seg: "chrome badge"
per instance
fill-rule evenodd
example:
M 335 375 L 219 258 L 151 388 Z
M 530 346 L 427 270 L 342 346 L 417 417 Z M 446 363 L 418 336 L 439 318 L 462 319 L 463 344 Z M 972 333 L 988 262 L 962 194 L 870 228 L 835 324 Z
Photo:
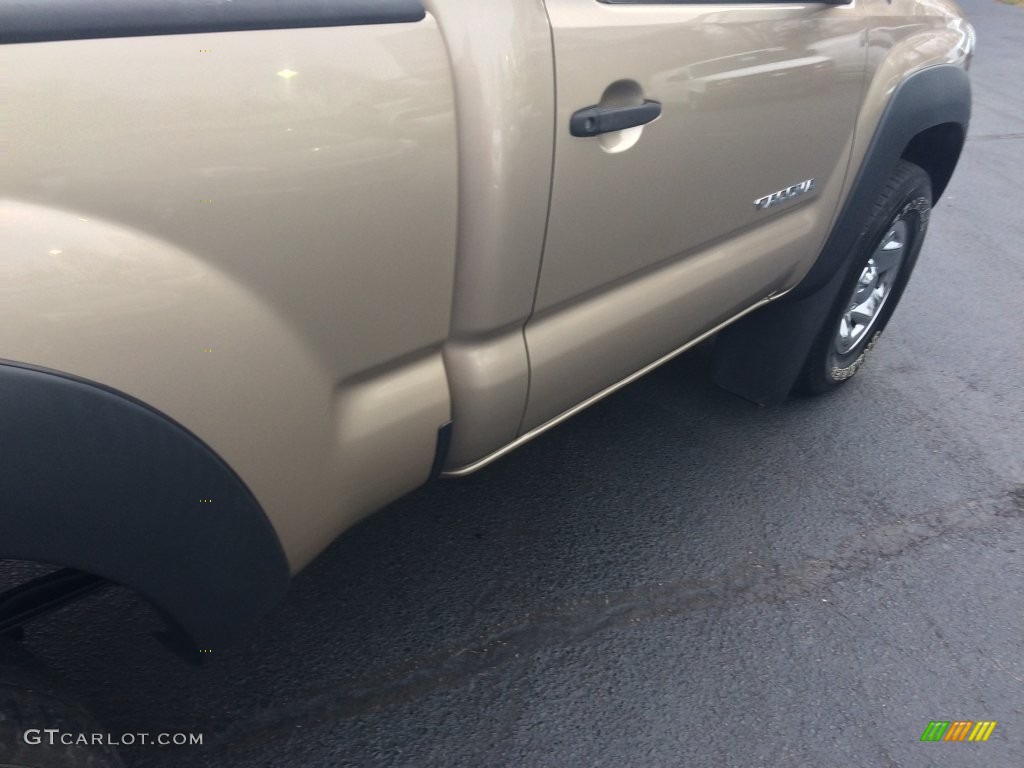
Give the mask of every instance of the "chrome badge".
M 798 183 L 755 200 L 754 202 L 755 208 L 762 210 L 766 209 L 814 190 L 815 188 L 815 179 L 812 178 Z

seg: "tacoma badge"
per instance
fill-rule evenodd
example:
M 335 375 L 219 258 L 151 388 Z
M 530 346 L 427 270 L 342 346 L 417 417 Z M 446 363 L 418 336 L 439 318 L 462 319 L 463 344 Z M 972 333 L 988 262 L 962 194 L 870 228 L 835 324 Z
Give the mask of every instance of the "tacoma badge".
M 755 207 L 759 209 L 766 209 L 790 199 L 794 198 L 814 190 L 815 186 L 815 179 L 812 178 L 757 199 L 754 202 Z

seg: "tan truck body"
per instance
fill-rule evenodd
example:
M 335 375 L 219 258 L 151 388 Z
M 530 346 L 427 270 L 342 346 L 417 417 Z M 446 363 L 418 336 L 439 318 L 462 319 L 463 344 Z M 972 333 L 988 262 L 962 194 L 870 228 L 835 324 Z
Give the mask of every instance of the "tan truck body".
M 10 364 L 100 385 L 139 401 L 196 437 L 237 474 L 267 517 L 293 574 L 362 516 L 424 483 L 435 468 L 451 476 L 471 472 L 653 367 L 797 286 L 814 265 L 835 225 L 893 92 L 913 74 L 933 67 L 967 67 L 974 34 L 953 3 L 942 0 L 855 0 L 851 3 L 606 3 L 595 0 L 426 0 L 420 20 L 220 31 L 26 37 L 0 46 L 7 116 L 0 187 L 0 358 Z M 661 116 L 648 124 L 589 138 L 572 136 L 567 127 L 576 109 L 659 101 Z M 753 201 L 813 179 L 807 194 L 761 209 Z M 451 440 L 439 454 L 439 429 Z

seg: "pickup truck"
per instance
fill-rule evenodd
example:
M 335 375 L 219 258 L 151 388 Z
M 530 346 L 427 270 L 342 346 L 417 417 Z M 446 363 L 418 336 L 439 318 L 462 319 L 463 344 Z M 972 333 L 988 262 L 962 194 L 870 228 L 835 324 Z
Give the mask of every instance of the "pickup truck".
M 101 582 L 126 586 L 154 604 L 193 651 L 218 651 L 243 636 L 284 597 L 290 578 L 361 517 L 432 479 L 474 472 L 701 341 L 714 338 L 710 374 L 719 385 L 761 405 L 837 388 L 860 368 L 899 300 L 921 248 L 931 209 L 952 177 L 968 127 L 974 30 L 950 0 L 856 0 L 745 2 L 650 0 L 25 0 L 0 3 L 0 64 L 7 76 L 0 215 L 0 558 L 60 568 L 0 593 L 0 633 L 12 633 L 28 620 Z

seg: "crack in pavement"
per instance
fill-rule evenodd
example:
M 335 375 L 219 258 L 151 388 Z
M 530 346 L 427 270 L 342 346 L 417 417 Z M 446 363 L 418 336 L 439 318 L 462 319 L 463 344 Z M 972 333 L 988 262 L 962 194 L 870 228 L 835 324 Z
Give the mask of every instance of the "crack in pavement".
M 711 580 L 680 580 L 591 595 L 529 614 L 524 620 L 495 634 L 470 647 L 421 659 L 415 666 L 401 675 L 353 688 L 312 690 L 301 702 L 246 719 L 245 725 L 232 725 L 217 733 L 208 733 L 207 748 L 214 749 L 295 729 L 395 707 L 423 697 L 435 690 L 460 687 L 478 675 L 508 665 L 550 646 L 572 646 L 602 631 L 712 607 L 727 607 L 758 602 L 777 604 L 816 593 L 847 576 L 865 570 L 881 560 L 899 557 L 929 544 L 943 536 L 988 528 L 1007 519 L 1024 519 L 1024 483 L 992 497 L 965 500 L 859 532 L 843 539 L 828 558 L 810 558 L 795 568 L 757 563 L 742 563 L 728 577 Z

